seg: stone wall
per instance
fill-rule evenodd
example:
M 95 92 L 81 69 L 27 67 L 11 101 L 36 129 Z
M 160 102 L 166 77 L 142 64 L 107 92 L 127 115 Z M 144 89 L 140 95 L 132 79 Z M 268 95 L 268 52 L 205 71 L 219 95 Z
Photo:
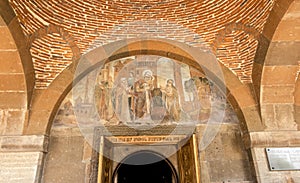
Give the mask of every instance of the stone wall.
M 61 183 L 88 182 L 89 175 L 88 171 L 91 155 L 90 146 L 85 142 L 84 137 L 80 133 L 78 128 L 59 128 L 52 131 L 49 143 L 49 151 L 46 156 L 44 170 L 43 174 L 42 181 L 46 183 L 50 182 Z
M 210 144 L 204 150 L 200 151 L 200 163 L 201 181 L 204 183 L 220 183 L 227 182 L 242 183 L 255 182 L 255 177 L 253 177 L 254 173 L 252 168 L 250 162 L 247 151 L 244 145 L 241 137 L 241 133 L 238 124 L 223 124 L 218 128 L 220 128 L 218 133 Z M 203 127 L 199 126 L 198 129 L 199 134 L 198 135 L 200 142 L 203 134 Z

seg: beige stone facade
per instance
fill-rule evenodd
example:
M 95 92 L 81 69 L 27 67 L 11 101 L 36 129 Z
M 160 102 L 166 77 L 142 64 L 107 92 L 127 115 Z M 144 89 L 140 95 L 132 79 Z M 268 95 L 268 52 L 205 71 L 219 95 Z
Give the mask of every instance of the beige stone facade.
M 0 182 L 20 182 L 24 183 L 43 182 L 49 183 L 88 182 L 112 182 L 121 164 L 107 157 L 97 153 L 101 149 L 106 152 L 118 152 L 123 159 L 140 151 L 152 152 L 153 146 L 131 150 L 125 150 L 130 143 L 141 145 L 156 143 L 162 138 L 167 141 L 158 146 L 157 151 L 174 148 L 178 150 L 172 155 L 159 155 L 167 157 L 167 162 L 171 167 L 173 175 L 172 182 L 215 183 L 227 182 L 242 183 L 273 183 L 300 182 L 300 170 L 275 171 L 270 169 L 266 148 L 300 148 L 300 30 L 300 0 L 228 0 L 193 1 L 157 0 L 150 1 L 138 0 L 84 1 L 74 0 L 50 0 L 46 1 L 0 0 Z M 97 135 L 98 123 L 91 122 L 93 129 L 80 126 L 77 112 L 86 112 L 74 106 L 74 101 L 67 103 L 74 95 L 74 88 L 87 78 L 93 78 L 93 71 L 105 65 L 107 70 L 117 71 L 117 67 L 131 65 L 127 58 L 140 58 L 149 64 L 156 56 L 173 60 L 176 65 L 173 70 L 175 83 L 179 93 L 184 93 L 184 85 L 179 78 L 185 78 L 183 64 L 189 68 L 190 77 L 210 78 L 214 86 L 221 90 L 214 97 L 224 99 L 228 105 L 223 121 L 214 121 L 212 111 L 207 108 L 200 110 L 200 123 L 195 124 L 190 137 L 183 143 L 179 139 L 188 125 L 181 127 L 180 123 L 160 124 L 150 129 L 138 130 L 134 126 L 111 120 L 105 126 L 111 134 Z M 205 149 L 203 145 L 207 128 L 212 135 Z M 181 105 L 186 108 L 182 115 L 193 114 L 189 109 L 189 102 Z M 116 72 L 111 75 L 112 79 L 118 78 Z M 212 124 L 205 121 L 212 118 Z M 120 146 L 122 140 L 128 142 Z M 82 98 L 87 101 L 96 99 Z M 94 89 L 85 88 L 87 92 Z

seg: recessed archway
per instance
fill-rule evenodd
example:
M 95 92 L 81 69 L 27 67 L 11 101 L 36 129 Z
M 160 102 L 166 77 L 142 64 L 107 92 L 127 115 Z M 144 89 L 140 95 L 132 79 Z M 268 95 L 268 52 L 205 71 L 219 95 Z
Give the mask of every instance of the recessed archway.
M 156 182 L 171 183 L 178 183 L 178 177 L 175 169 L 169 160 L 154 152 L 148 151 L 139 151 L 128 156 L 119 164 L 114 172 L 113 179 L 113 183 L 137 183 L 141 182 L 148 183 Z
M 169 47 L 172 45 L 165 45 L 162 48 L 167 48 L 166 50 L 162 49 L 160 53 L 158 49 L 160 47 L 157 45 L 163 45 L 161 42 L 152 40 L 150 41 L 148 40 L 144 42 L 135 42 L 129 45 L 128 47 L 122 48 L 116 52 L 113 56 L 109 58 L 107 62 L 111 61 L 112 62 L 118 59 L 123 59 L 123 57 L 136 55 L 140 54 L 141 55 L 164 55 L 169 57 L 174 56 L 173 58 L 174 60 L 184 62 L 179 58 L 185 58 L 182 56 L 183 52 L 180 54 L 174 50 L 167 52 L 170 48 L 175 49 L 174 47 Z M 238 92 L 237 90 L 241 89 L 247 90 L 247 87 L 241 83 L 238 83 L 241 85 L 236 85 L 239 80 L 235 77 L 231 77 L 233 73 L 224 67 L 222 67 L 225 77 L 229 81 L 227 87 L 231 90 L 228 90 L 232 93 L 228 93 L 228 98 L 231 102 L 235 100 L 235 96 Z M 239 100 L 233 103 L 235 108 L 239 110 L 241 105 L 242 111 L 245 106 L 251 107 L 251 102 L 256 100 L 246 101 L 240 99 L 242 98 L 236 98 Z M 90 61 L 93 65 L 86 70 L 82 70 L 83 75 L 79 77 L 85 77 L 85 75 L 95 67 L 99 62 L 87 59 L 86 61 Z M 48 91 L 54 91 L 51 89 L 56 89 L 53 84 Z M 104 180 L 111 180 L 111 176 L 107 177 L 106 175 Z M 111 175 L 112 167 L 107 173 Z M 60 88 L 64 85 L 56 85 L 57 88 Z M 72 72 L 68 72 L 71 80 Z M 96 51 L 94 57 L 99 58 L 97 54 Z M 143 49 L 145 44 L 146 46 L 147 49 Z M 173 52 L 177 53 L 177 58 L 175 55 Z M 153 49 L 156 44 L 157 48 Z M 105 163 L 105 165 L 109 165 L 109 163 Z M 253 114 L 248 113 L 253 117 Z M 243 122 L 241 119 L 240 121 L 242 124 Z M 235 87 L 239 87 L 235 90 Z M 186 172 L 180 172 L 181 174 Z M 243 99 L 245 96 L 243 94 Z M 191 62 L 194 60 L 190 60 Z M 66 72 L 71 70 L 67 70 Z M 245 161 L 246 163 L 249 161 Z M 72 87 L 72 85 L 69 86 Z M 60 96 L 63 97 L 63 95 Z M 64 78 L 59 78 L 62 79 Z M 107 161 L 102 161 L 105 162 Z

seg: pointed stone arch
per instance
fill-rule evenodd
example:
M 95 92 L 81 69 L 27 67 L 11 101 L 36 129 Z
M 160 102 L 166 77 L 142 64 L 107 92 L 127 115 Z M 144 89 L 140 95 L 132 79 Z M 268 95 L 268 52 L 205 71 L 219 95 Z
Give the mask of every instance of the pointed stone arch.
M 0 19 L 1 41 L 0 49 L 1 69 L 1 81 L 4 81 L 0 90 L 5 91 L 0 95 L 1 110 L 3 113 L 6 123 L 6 128 L 2 130 L 4 134 L 17 135 L 21 135 L 23 128 L 26 122 L 27 112 L 32 98 L 35 78 L 34 77 L 34 71 L 30 54 L 27 40 L 22 31 L 16 16 L 10 6 L 8 1 L 5 0 L 0 2 Z
M 271 38 L 271 40 L 265 59 L 262 71 L 261 82 L 261 99 L 260 99 L 262 111 L 262 118 L 268 130 L 297 130 L 296 113 L 295 108 L 297 108 L 297 89 L 297 77 L 299 72 L 300 48 L 300 36 L 296 27 L 300 25 L 298 14 L 300 10 L 300 2 L 296 0 L 290 3 L 287 10 L 278 24 L 276 30 Z

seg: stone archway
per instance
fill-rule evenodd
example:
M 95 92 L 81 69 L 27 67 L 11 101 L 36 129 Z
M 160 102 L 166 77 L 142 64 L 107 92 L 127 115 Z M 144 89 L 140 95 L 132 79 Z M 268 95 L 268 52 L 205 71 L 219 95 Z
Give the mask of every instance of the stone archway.
M 296 27 L 300 25 L 297 14 L 300 10 L 299 5 L 299 1 L 293 1 L 290 5 L 285 14 L 279 23 L 270 43 L 270 46 L 266 55 L 262 74 L 261 85 L 261 102 L 262 118 L 267 130 L 296 130 L 297 128 L 294 117 L 294 99 L 296 94 L 295 89 L 296 87 L 297 75 L 299 71 L 299 40 L 299 32 Z
M 103 48 L 96 49 L 83 56 L 82 57 L 87 65 L 81 70 L 79 76 L 75 78 L 75 82 L 82 78 L 92 70 L 105 62 L 111 61 L 133 55 L 157 55 L 167 57 L 190 65 L 199 69 L 200 71 L 201 68 L 192 56 L 187 52 L 188 48 L 184 44 L 168 40 L 143 40 L 135 39 L 111 44 Z M 55 116 L 60 104 L 72 88 L 72 83 L 74 80 L 75 70 L 79 63 L 74 63 L 65 70 L 54 81 L 48 88 L 37 95 L 36 103 L 33 103 L 27 134 L 49 134 L 53 119 Z M 220 67 L 220 71 L 225 80 L 226 85 L 222 82 L 222 78 L 218 77 L 217 73 L 210 72 L 210 69 L 214 66 L 208 64 L 206 70 L 208 75 L 212 77 L 216 83 L 216 84 L 227 88 L 227 99 L 230 101 L 238 115 L 242 127 L 243 133 L 245 135 L 249 132 L 261 130 L 262 128 L 256 101 L 252 95 L 251 88 L 247 85 L 242 84 L 237 77 L 233 75 L 231 71 L 222 65 Z M 196 58 L 201 59 L 209 63 L 210 59 L 215 58 L 209 53 L 191 49 L 196 56 Z M 249 147 L 248 144 L 245 146 Z
M 28 45 L 26 44 L 27 40 L 22 31 L 16 16 L 9 5 L 8 1 L 1 1 L 0 6 L 0 32 L 1 36 L 0 53 L 0 58 L 1 66 L 0 70 L 1 78 L 1 85 L 0 89 L 1 93 L 0 97 L 1 109 L 4 114 L 1 113 L 4 117 L 6 125 L 2 123 L 2 126 L 0 130 L 0 134 L 5 135 L 22 135 L 24 126 L 26 126 L 26 117 L 32 98 L 34 83 L 34 71 Z M 2 129 L 5 125 L 6 127 Z
M 297 28 L 299 25 L 299 10 L 300 4 L 298 0 L 289 0 L 287 1 L 278 1 L 273 10 L 265 27 L 263 34 L 268 38 L 269 42 L 265 50 L 264 54 L 257 52 L 261 56 L 259 67 L 256 72 L 261 74 L 260 85 L 260 105 L 262 120 L 266 131 L 253 133 L 252 137 L 252 154 L 255 158 L 260 157 L 260 162 L 256 162 L 255 166 L 258 182 L 269 182 L 278 181 L 282 182 L 295 180 L 293 181 L 298 182 L 298 178 L 296 174 L 292 175 L 288 172 L 275 172 L 277 177 L 272 178 L 267 175 L 271 172 L 268 167 L 268 158 L 264 155 L 266 147 L 299 147 L 299 138 L 294 138 L 299 136 L 298 108 L 299 84 L 298 74 L 299 72 L 299 32 Z

